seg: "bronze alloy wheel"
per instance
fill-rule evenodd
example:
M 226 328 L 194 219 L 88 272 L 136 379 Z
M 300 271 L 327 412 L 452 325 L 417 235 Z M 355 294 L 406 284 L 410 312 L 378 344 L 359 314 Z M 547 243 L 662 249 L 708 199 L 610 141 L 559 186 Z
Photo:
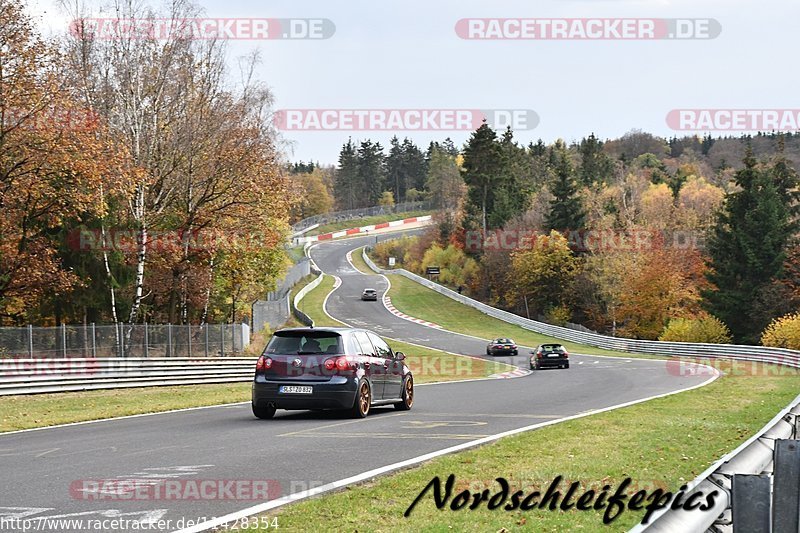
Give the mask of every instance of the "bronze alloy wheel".
M 360 383 L 352 411 L 352 416 L 356 418 L 363 418 L 367 416 L 369 412 L 371 403 L 371 392 L 369 383 L 365 380 Z
M 413 407 L 414 395 L 413 379 L 410 375 L 404 382 L 402 398 L 400 402 L 395 403 L 394 405 L 397 410 L 409 410 Z
M 361 386 L 359 393 L 359 407 L 361 412 L 365 415 L 369 412 L 370 404 L 370 392 L 368 384 L 365 381 Z

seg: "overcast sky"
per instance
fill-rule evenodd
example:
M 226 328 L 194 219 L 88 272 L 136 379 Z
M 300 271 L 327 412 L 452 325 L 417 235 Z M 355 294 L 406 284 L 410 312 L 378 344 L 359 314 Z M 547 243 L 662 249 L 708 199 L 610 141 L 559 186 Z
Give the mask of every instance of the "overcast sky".
M 199 2 L 209 17 L 325 18 L 334 21 L 336 32 L 327 40 L 231 40 L 228 51 L 232 66 L 236 58 L 257 47 L 264 59 L 258 74 L 273 90 L 277 109 L 533 109 L 541 120 L 535 129 L 517 132 L 517 138 L 525 143 L 538 138 L 576 140 L 593 132 L 602 138 L 615 137 L 635 128 L 667 136 L 674 134 L 665 121 L 669 110 L 687 108 L 800 108 L 798 100 L 797 26 L 800 19 L 800 3 L 795 0 L 642 0 L 379 0 L 207 0 Z M 455 32 L 458 19 L 471 18 L 710 18 L 719 22 L 722 32 L 715 39 L 660 40 L 462 40 Z M 283 135 L 293 143 L 289 159 L 335 163 L 342 144 L 350 136 L 356 139 L 372 138 L 387 144 L 393 132 L 360 131 L 290 132 Z M 64 31 L 69 21 L 52 0 L 29 0 L 29 7 L 47 33 Z M 409 136 L 424 149 L 430 140 L 452 137 L 459 145 L 468 138 L 469 132 L 398 131 L 398 137 Z

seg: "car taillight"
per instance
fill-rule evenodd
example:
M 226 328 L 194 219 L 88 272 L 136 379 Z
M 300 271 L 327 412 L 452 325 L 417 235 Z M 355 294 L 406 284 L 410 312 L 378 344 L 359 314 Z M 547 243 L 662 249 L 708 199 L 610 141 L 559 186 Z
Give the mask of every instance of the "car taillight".
M 324 362 L 325 369 L 331 371 L 337 369 L 342 371 L 347 370 L 352 370 L 356 369 L 356 363 L 345 356 L 342 356 L 334 358 L 328 359 Z
M 271 358 L 261 355 L 258 359 L 256 365 L 256 370 L 265 370 L 271 368 L 273 362 Z
M 565 349 L 564 353 L 564 357 L 567 358 L 569 357 L 569 354 Z
M 541 358 L 543 357 L 543 353 L 541 352 L 537 352 L 537 355 L 536 353 L 537 358 Z
M 510 346 L 514 349 L 515 349 L 518 347 L 515 345 Z

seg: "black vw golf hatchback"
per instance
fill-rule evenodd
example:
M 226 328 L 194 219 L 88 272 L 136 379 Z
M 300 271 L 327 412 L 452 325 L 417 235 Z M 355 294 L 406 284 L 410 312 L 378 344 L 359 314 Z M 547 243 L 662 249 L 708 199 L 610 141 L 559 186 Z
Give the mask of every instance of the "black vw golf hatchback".
M 366 417 L 372 406 L 392 405 L 399 410 L 411 409 L 414 399 L 414 384 L 412 374 L 405 362 L 405 355 L 401 352 L 394 352 L 382 338 L 369 330 L 350 328 L 293 328 L 275 332 L 262 355 L 257 360 L 252 391 L 252 409 L 255 416 L 262 419 L 272 418 L 277 410 L 334 409 L 342 410 L 357 418 Z

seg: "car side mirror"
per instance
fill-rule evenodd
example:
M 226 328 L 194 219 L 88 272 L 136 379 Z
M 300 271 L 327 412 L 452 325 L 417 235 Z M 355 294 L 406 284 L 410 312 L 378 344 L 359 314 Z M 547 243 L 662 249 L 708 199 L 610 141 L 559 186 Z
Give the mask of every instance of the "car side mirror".
M 394 357 L 396 360 L 401 361 L 405 360 L 405 354 L 402 352 L 395 352 Z

